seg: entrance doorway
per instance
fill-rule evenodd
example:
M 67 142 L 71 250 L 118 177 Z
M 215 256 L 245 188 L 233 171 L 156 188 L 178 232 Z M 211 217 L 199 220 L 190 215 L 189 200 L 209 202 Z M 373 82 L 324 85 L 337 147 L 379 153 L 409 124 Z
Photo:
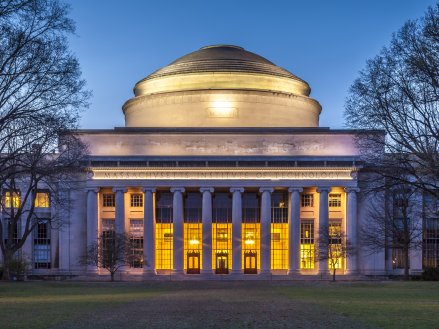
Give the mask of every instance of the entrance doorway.
M 229 273 L 228 262 L 228 253 L 217 253 L 216 256 L 216 268 L 215 273 L 218 274 L 227 274 Z
M 248 251 L 244 253 L 244 274 L 257 274 L 257 253 L 252 251 Z
M 200 274 L 200 253 L 196 251 L 192 251 L 187 253 L 187 274 Z

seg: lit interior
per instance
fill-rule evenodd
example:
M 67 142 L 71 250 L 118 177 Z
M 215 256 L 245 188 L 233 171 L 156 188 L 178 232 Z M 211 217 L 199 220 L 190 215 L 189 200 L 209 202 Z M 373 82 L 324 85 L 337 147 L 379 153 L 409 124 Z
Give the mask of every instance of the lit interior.
M 288 224 L 284 223 L 272 223 L 271 226 L 271 269 L 276 270 L 281 270 L 288 269 Z
M 156 226 L 156 270 L 169 270 L 173 269 L 173 223 L 157 223 Z
M 232 223 L 212 223 L 212 263 L 213 269 L 217 269 L 217 254 L 226 254 L 228 257 L 228 267 L 230 271 L 232 268 Z
M 245 254 L 249 252 L 255 252 L 257 256 L 256 261 L 257 269 L 260 269 L 260 223 L 242 223 L 242 263 L 243 269 L 245 265 Z
M 199 265 L 199 269 L 202 269 L 202 223 L 184 223 L 184 269 L 187 270 L 188 266 L 188 253 L 199 253 L 199 264 L 193 264 L 194 266 Z

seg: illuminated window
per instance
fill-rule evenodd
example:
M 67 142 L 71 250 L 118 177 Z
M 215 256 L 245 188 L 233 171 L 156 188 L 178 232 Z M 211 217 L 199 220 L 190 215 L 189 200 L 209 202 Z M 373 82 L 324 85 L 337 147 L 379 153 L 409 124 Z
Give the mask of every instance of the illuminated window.
M 184 269 L 189 271 L 187 273 L 198 273 L 202 267 L 202 226 L 201 221 L 198 223 L 184 223 L 184 249 L 185 251 L 184 256 Z
M 272 194 L 271 237 L 271 269 L 276 270 L 288 269 L 288 200 L 288 193 L 274 193 Z
M 304 207 L 313 207 L 314 205 L 314 198 L 313 194 L 302 194 L 301 197 L 301 206 Z
M 314 255 L 315 251 L 314 246 L 314 220 L 302 220 L 301 223 L 301 269 L 314 269 Z
M 156 193 L 156 237 L 155 246 L 156 268 L 158 270 L 169 270 L 173 269 L 173 230 L 172 207 L 172 202 L 173 198 L 172 193 Z
M 6 191 L 4 194 L 4 207 L 7 208 L 16 208 L 20 207 L 21 200 L 19 192 L 14 192 Z
M 169 270 L 173 268 L 173 223 L 156 223 L 156 270 L 165 269 Z
M 329 194 L 329 199 L 328 203 L 329 207 L 341 207 L 341 194 L 331 194 L 333 193 Z
M 130 203 L 131 207 L 143 207 L 143 194 L 131 194 L 130 197 Z
M 109 194 L 105 193 L 103 195 L 103 207 L 115 207 L 115 194 L 113 193 Z
M 51 256 L 50 233 L 50 229 L 49 220 L 43 219 L 37 222 L 33 232 L 34 240 L 33 251 L 34 269 L 45 268 L 51 268 Z
M 328 249 L 329 255 L 328 266 L 330 270 L 334 268 L 339 269 L 343 269 L 343 250 L 344 246 L 342 244 L 344 243 L 342 238 L 342 234 L 341 221 L 333 221 L 329 223 L 329 251 Z
M 221 265 L 221 271 L 216 273 L 223 274 L 227 274 L 232 267 L 232 240 L 231 231 L 232 227 L 231 223 L 213 223 L 212 226 L 212 261 L 213 269 L 218 270 Z
M 232 267 L 232 228 L 231 221 L 232 217 L 231 213 L 232 207 L 232 200 L 229 193 L 223 193 L 219 192 L 214 195 L 212 202 L 212 266 L 216 274 L 228 274 Z
M 49 206 L 49 193 L 47 192 L 37 192 L 35 196 L 35 207 L 42 208 L 48 208 Z
M 143 219 L 130 219 L 130 237 L 131 249 L 130 251 L 133 257 L 131 257 L 130 262 L 130 266 L 134 268 L 143 268 L 143 245 L 144 241 L 143 236 Z
M 245 271 L 246 270 L 245 266 L 246 262 L 246 255 L 252 254 L 256 256 L 256 262 L 254 270 L 260 269 L 260 223 L 243 223 L 242 226 L 242 263 Z

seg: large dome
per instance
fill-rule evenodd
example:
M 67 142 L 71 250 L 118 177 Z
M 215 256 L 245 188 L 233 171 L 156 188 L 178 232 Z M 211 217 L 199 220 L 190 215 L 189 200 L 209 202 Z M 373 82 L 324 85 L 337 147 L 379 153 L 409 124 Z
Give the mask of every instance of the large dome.
M 203 47 L 174 61 L 167 66 L 159 69 L 137 83 L 134 89 L 135 97 L 124 104 L 123 109 L 126 120 L 126 126 L 135 127 L 317 127 L 321 108 L 317 101 L 309 98 L 310 89 L 308 84 L 288 71 L 260 56 L 237 46 L 229 45 L 216 45 Z

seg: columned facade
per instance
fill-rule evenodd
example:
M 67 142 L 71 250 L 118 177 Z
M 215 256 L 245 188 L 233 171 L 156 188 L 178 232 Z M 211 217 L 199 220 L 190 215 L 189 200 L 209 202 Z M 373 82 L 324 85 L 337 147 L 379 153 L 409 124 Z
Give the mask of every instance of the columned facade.
M 358 242 L 357 235 L 358 235 L 357 214 L 357 193 L 359 192 L 359 188 L 346 188 L 347 199 L 346 206 L 347 210 L 347 214 L 346 219 L 347 219 L 346 232 L 346 237 L 349 242 L 354 249 Z M 356 274 L 358 269 L 357 258 L 357 252 L 358 252 L 355 248 L 347 261 L 347 274 Z
M 202 195 L 202 265 L 203 263 L 202 272 L 204 274 L 212 274 L 212 194 L 214 191 L 214 189 L 210 187 L 199 188 Z
M 328 259 L 316 257 L 322 250 L 321 233 L 335 223 L 341 227 L 346 227 L 346 236 L 350 244 L 357 244 L 357 193 L 359 189 L 355 187 L 275 187 L 232 187 L 228 188 L 211 186 L 194 188 L 189 183 L 187 187 L 166 187 L 158 185 L 154 187 L 117 187 L 87 188 L 87 241 L 89 245 L 96 241 L 99 231 L 108 230 L 108 220 L 99 208 L 109 206 L 102 200 L 111 199 L 110 195 L 114 195 L 114 207 L 110 212 L 114 211 L 114 230 L 118 233 L 133 234 L 133 222 L 138 223 L 141 217 L 142 231 L 141 267 L 146 275 L 174 274 L 184 275 L 197 274 L 204 276 L 227 274 L 239 275 L 254 274 L 263 276 L 268 274 L 297 276 L 304 275 L 324 275 L 328 273 Z M 230 199 L 230 224 L 215 224 L 213 210 L 213 197 L 216 193 L 223 195 L 229 193 Z M 358 261 L 356 253 L 341 262 L 339 273 L 350 274 L 358 274 Z M 256 197 L 259 203 L 254 222 L 248 222 L 249 214 L 243 215 L 243 209 L 247 211 L 251 209 L 243 203 L 243 197 Z M 198 195 L 200 201 L 199 224 L 194 224 L 194 208 L 186 209 L 186 195 Z M 217 253 L 229 257 L 230 271 L 222 272 L 216 271 L 218 264 Z M 167 251 L 172 260 L 169 267 L 162 265 L 158 271 L 157 262 L 164 265 L 163 254 L 159 251 L 161 244 L 168 243 Z M 285 224 L 274 226 L 279 209 L 285 209 Z M 161 206 L 160 216 L 158 212 L 157 194 L 163 199 L 169 194 L 169 205 Z M 285 196 L 287 203 L 273 204 L 273 193 Z M 227 241 L 230 233 L 230 254 L 222 247 L 217 247 L 218 241 Z M 134 200 L 139 194 L 140 190 L 143 201 L 140 210 Z M 127 273 L 137 273 L 135 267 L 126 266 Z M 218 229 L 216 225 L 230 226 L 230 231 Z M 163 209 L 169 209 L 168 222 L 163 214 Z M 255 263 L 246 258 L 253 253 Z M 166 221 L 167 230 L 159 229 L 156 225 L 162 227 Z M 286 241 L 284 249 L 279 250 L 282 241 Z M 96 272 L 95 268 L 88 266 L 88 272 Z M 215 211 L 224 210 L 227 219 L 227 208 L 220 208 Z M 285 266 L 280 265 L 282 261 L 285 256 Z M 338 210 L 346 208 L 346 214 Z M 278 255 L 275 262 L 272 255 Z M 188 211 L 192 211 L 192 215 L 187 215 Z M 278 250 L 271 250 L 275 245 Z M 312 201 L 315 196 L 316 204 Z
M 242 239 L 242 193 L 244 192 L 244 188 L 240 187 L 235 188 L 231 188 L 230 191 L 232 194 L 232 274 L 242 274 L 242 247 L 241 243 Z
M 144 216 L 143 253 L 143 264 L 145 273 L 154 274 L 155 272 L 155 229 L 154 206 L 154 199 L 153 199 L 156 188 L 145 187 L 141 189 L 144 194 Z
M 175 274 L 182 274 L 184 267 L 184 245 L 183 241 L 184 229 L 184 215 L 183 194 L 186 190 L 183 188 L 171 188 L 171 193 L 173 193 L 173 243 L 174 257 L 173 255 L 174 263 L 174 267 L 173 269 Z
M 318 254 L 322 257 L 318 260 L 319 268 L 319 274 L 323 275 L 328 273 L 328 259 L 323 256 L 327 247 L 325 241 L 324 243 L 323 239 L 328 236 L 326 232 L 329 230 L 328 195 L 331 189 L 330 187 L 319 187 L 316 192 L 319 193 L 319 224 L 318 226 L 319 230 L 318 235 Z
M 293 250 L 300 251 L 300 193 L 303 192 L 303 188 L 289 188 L 288 191 L 290 193 L 289 216 L 289 238 L 290 236 L 289 245 L 289 250 L 292 251 Z M 300 252 L 289 252 L 289 259 L 288 274 L 293 275 L 300 273 Z

